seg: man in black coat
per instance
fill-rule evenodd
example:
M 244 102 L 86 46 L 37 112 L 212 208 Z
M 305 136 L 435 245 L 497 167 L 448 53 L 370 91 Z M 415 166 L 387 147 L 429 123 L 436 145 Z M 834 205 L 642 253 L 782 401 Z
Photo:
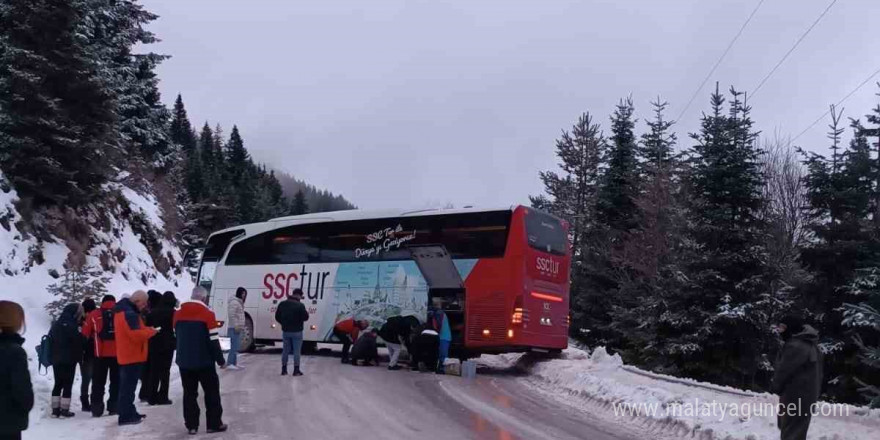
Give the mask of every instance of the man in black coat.
M 300 376 L 303 374 L 300 369 L 300 361 L 304 324 L 309 318 L 309 313 L 301 301 L 303 294 L 302 290 L 297 288 L 289 295 L 287 299 L 280 304 L 276 310 L 275 319 L 282 327 L 283 348 L 282 357 L 282 376 L 287 375 L 288 356 L 292 353 L 294 358 L 294 376 Z
M 375 328 L 363 333 L 353 345 L 350 356 L 351 362 L 353 366 L 359 366 L 359 361 L 363 361 L 363 365 L 366 366 L 373 364 L 378 365 L 378 356 L 377 341 L 378 333 Z
M 780 410 L 778 418 L 778 425 L 781 432 L 781 440 L 806 440 L 812 413 L 812 405 L 818 401 L 823 377 L 822 369 L 823 355 L 817 346 L 818 340 L 818 333 L 812 326 L 806 325 L 800 317 L 790 316 L 785 318 L 778 327 L 782 331 L 781 336 L 785 342 L 776 367 L 770 390 L 780 396 Z
M 403 345 L 409 345 L 409 341 L 410 335 L 414 328 L 419 325 L 419 321 L 414 316 L 392 316 L 385 322 L 379 330 L 378 335 L 384 340 L 389 353 L 389 370 L 398 370 L 401 368 L 398 364 L 399 358 Z
M 24 325 L 24 311 L 19 304 L 9 301 L 0 301 L 0 438 L 17 440 L 21 438 L 21 432 L 28 428 L 28 415 L 34 404 L 34 395 L 30 375 L 28 369 L 28 362 L 26 353 L 22 346 L 24 340 L 19 334 Z
M 149 377 L 147 384 L 147 397 L 150 405 L 171 405 L 173 401 L 169 400 L 169 387 L 170 371 L 176 343 L 173 326 L 173 320 L 177 300 L 173 292 L 168 291 L 163 294 L 162 300 L 148 313 L 145 325 L 160 329 L 159 333 L 154 337 L 150 339 L 148 351 Z

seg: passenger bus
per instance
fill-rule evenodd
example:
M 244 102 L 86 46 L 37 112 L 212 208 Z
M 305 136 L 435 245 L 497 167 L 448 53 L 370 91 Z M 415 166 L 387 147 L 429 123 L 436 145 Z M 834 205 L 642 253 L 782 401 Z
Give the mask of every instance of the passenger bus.
M 481 354 L 530 351 L 557 352 L 568 346 L 570 250 L 566 223 L 556 217 L 521 205 L 502 209 L 443 209 L 375 212 L 354 210 L 292 216 L 229 228 L 211 234 L 202 255 L 197 278 L 199 284 L 209 290 L 209 303 L 219 320 L 226 321 L 227 302 L 241 286 L 250 292 L 245 305 L 247 327 L 242 343 L 242 350 L 251 350 L 256 346 L 281 341 L 281 327 L 273 320 L 277 306 L 296 288 L 302 289 L 310 317 L 303 330 L 306 343 L 334 342 L 333 326 L 344 319 L 364 319 L 377 328 L 391 315 L 415 316 L 424 323 L 429 305 L 429 287 L 410 250 L 421 245 L 443 246 L 463 281 L 459 318 L 453 321 L 452 353 L 463 359 Z

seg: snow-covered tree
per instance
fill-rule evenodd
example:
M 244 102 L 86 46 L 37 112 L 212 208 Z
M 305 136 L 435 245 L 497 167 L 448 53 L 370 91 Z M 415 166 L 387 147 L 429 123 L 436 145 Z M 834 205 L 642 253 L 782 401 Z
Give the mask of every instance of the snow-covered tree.
M 57 298 L 44 307 L 54 320 L 59 316 L 66 305 L 72 303 L 81 303 L 86 299 L 92 299 L 98 302 L 107 292 L 106 284 L 111 280 L 101 268 L 89 265 L 69 265 L 61 276 L 58 282 L 54 283 L 48 287 L 48 292 Z

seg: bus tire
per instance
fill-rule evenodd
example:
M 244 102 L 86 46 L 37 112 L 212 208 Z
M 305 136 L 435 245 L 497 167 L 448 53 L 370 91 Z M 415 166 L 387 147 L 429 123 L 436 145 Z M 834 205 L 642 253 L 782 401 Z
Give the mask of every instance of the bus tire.
M 254 326 L 252 318 L 246 314 L 246 324 L 245 329 L 241 337 L 239 352 L 253 353 L 256 349 L 256 341 L 254 335 Z
M 318 350 L 317 342 L 313 341 L 304 341 L 302 347 L 302 353 L 307 354 L 315 354 L 319 351 Z

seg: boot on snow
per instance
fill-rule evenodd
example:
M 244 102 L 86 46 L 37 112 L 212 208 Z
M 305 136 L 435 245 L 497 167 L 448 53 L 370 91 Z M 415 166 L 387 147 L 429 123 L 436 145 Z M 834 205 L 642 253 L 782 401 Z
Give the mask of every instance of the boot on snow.
M 66 418 L 74 417 L 76 414 L 70 411 L 70 398 L 61 398 L 60 407 L 60 416 Z
M 303 374 L 298 366 L 296 366 L 294 367 L 293 376 L 303 376 Z
M 281 375 L 284 376 L 288 375 L 287 365 L 283 365 Z
M 52 408 L 51 416 L 54 418 L 59 418 L 61 415 L 61 410 L 60 406 L 61 402 L 61 396 L 51 396 L 51 410 Z

